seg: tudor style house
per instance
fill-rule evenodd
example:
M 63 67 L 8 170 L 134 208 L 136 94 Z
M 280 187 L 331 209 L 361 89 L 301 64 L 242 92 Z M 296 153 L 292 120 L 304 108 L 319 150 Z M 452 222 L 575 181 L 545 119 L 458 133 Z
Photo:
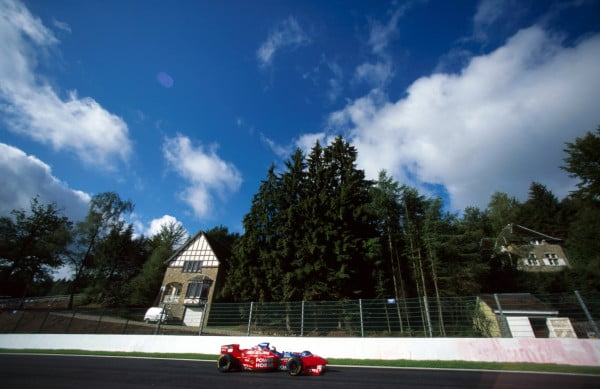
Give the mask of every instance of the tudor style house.
M 181 319 L 184 325 L 191 326 L 198 326 L 207 319 L 207 308 L 212 301 L 221 283 L 219 271 L 220 262 L 228 258 L 229 252 L 216 242 L 208 237 L 204 232 L 200 231 L 192 237 L 166 261 L 167 265 L 161 288 L 160 299 L 160 305 L 170 311 L 173 317 Z
M 516 224 L 508 224 L 501 232 L 496 240 L 495 245 L 496 252 L 505 253 L 508 257 L 511 264 L 520 270 L 532 272 L 542 272 L 559 271 L 570 266 L 566 253 L 562 245 L 562 240 L 527 228 Z

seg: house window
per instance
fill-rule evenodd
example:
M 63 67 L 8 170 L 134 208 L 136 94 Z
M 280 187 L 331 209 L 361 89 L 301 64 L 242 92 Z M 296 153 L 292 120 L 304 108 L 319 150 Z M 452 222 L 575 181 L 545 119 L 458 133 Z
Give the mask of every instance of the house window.
M 531 245 L 540 245 L 542 244 L 541 240 L 537 239 L 532 239 L 530 242 Z
M 205 279 L 201 281 L 193 281 L 188 284 L 186 295 L 186 299 L 208 299 L 210 288 L 212 281 L 208 279 Z
M 182 285 L 179 283 L 171 283 L 167 285 L 166 284 L 164 291 L 163 302 L 166 303 L 177 303 L 179 299 L 180 291 L 181 293 Z
M 530 253 L 526 261 L 528 266 L 539 266 L 539 264 L 534 253 Z
M 559 265 L 559 260 L 556 254 L 554 253 L 545 253 L 545 257 L 549 265 L 555 266 Z
M 183 265 L 182 272 L 201 272 L 202 270 L 202 261 L 185 261 Z

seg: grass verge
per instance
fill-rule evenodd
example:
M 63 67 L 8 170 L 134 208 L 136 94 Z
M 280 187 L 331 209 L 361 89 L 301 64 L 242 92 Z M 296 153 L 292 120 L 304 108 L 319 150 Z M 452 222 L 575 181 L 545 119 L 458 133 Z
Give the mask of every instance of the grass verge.
M 475 362 L 457 361 L 425 361 L 403 360 L 369 360 L 347 359 L 328 359 L 330 365 L 344 365 L 378 367 L 432 368 L 512 371 L 584 374 L 600 375 L 600 366 L 579 366 L 548 364 L 512 363 Z M 43 354 L 76 355 L 111 356 L 157 358 L 203 360 L 216 360 L 218 355 L 206 354 L 162 353 L 120 352 L 75 350 L 46 350 L 24 349 L 0 349 L 0 353 Z

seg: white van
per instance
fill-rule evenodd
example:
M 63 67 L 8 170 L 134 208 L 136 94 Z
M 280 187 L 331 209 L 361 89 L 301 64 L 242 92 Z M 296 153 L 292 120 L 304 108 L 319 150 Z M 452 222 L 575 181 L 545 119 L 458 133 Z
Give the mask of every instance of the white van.
M 166 322 L 169 318 L 170 320 L 170 315 L 168 311 L 167 312 L 164 308 L 156 307 L 150 307 L 146 312 L 144 317 L 144 321 L 147 323 L 152 322 L 156 322 L 160 319 L 162 323 Z

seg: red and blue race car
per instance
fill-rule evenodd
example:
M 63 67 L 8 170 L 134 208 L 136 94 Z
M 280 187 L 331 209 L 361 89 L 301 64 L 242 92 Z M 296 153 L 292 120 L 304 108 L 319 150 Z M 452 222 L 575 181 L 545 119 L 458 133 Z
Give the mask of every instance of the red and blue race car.
M 221 345 L 221 354 L 218 359 L 217 364 L 219 371 L 224 372 L 245 370 L 252 371 L 266 371 L 281 370 L 288 371 L 291 376 L 304 375 L 322 375 L 327 364 L 327 360 L 321 357 L 314 355 L 308 351 L 299 352 L 279 352 L 273 347 L 269 347 L 269 343 L 264 342 L 248 349 L 240 349 L 239 344 Z

